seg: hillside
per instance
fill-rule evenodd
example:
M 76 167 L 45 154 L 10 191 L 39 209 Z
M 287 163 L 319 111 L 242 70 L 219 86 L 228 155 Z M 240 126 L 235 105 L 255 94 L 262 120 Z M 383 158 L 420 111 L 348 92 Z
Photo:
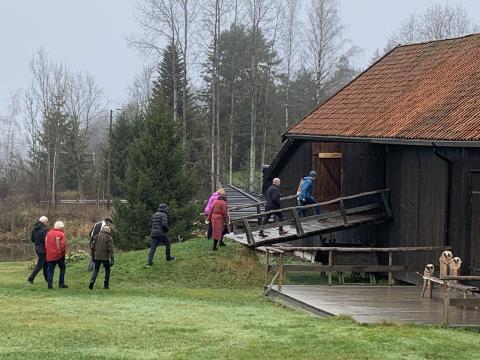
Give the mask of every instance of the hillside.
M 40 277 L 32 287 L 26 284 L 27 271 L 25 263 L 0 263 L 0 359 L 209 359 L 450 359 L 453 353 L 456 359 L 475 359 L 480 350 L 478 332 L 431 327 L 382 325 L 370 326 L 359 325 L 347 319 L 321 318 L 284 308 L 262 297 L 263 272 L 256 255 L 232 243 L 214 254 L 210 250 L 210 242 L 200 239 L 173 245 L 172 251 L 179 259 L 173 263 L 164 263 L 161 250 L 152 269 L 145 265 L 146 251 L 118 254 L 112 272 L 111 290 L 101 290 L 102 272 L 96 287 L 92 292 L 87 288 L 89 276 L 84 262 L 67 267 L 68 289 L 47 290 Z

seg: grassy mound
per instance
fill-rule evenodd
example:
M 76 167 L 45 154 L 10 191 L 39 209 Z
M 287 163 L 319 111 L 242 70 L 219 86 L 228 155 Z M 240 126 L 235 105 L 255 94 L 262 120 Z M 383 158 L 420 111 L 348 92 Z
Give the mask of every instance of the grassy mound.
M 264 275 L 255 252 L 235 243 L 227 243 L 227 247 L 222 247 L 216 252 L 211 251 L 211 241 L 204 239 L 193 239 L 185 242 L 172 245 L 172 255 L 177 257 L 176 262 L 165 262 L 164 247 L 158 247 L 155 256 L 153 266 L 146 266 L 147 250 L 120 253 L 115 255 L 115 263 L 112 268 L 111 279 L 112 288 L 124 290 L 134 288 L 146 289 L 151 288 L 227 288 L 262 287 L 264 280 Z M 66 273 L 66 283 L 72 288 L 85 288 L 88 284 L 91 274 L 86 271 L 88 260 L 76 262 L 68 265 Z M 18 277 L 25 269 L 15 267 L 16 270 L 11 272 L 5 281 L 18 288 Z M 41 272 L 36 279 L 36 288 L 43 288 L 43 280 Z M 101 284 L 103 280 L 103 270 L 102 267 L 96 284 Z M 56 271 L 58 277 L 58 267 Z

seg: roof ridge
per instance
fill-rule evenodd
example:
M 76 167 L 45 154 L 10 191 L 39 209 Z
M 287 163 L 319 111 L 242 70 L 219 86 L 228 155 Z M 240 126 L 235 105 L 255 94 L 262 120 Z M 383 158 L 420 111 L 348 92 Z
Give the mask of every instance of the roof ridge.
M 470 37 L 476 37 L 474 36 L 480 37 L 480 33 L 471 33 L 459 37 L 455 37 L 442 39 L 434 40 L 428 40 L 414 43 L 406 44 L 397 44 L 396 47 L 402 48 L 404 47 L 422 45 L 433 43 L 437 43 L 455 40 L 458 40 Z

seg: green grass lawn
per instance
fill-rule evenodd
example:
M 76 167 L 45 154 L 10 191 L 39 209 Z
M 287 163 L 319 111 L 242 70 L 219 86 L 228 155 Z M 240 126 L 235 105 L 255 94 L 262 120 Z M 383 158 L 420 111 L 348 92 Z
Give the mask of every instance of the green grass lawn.
M 89 277 L 85 263 L 77 263 L 68 267 L 66 278 L 70 288 L 47 290 L 40 273 L 32 287 L 26 284 L 28 273 L 25 263 L 0 263 L 0 359 L 7 359 L 292 359 L 480 359 L 480 334 L 475 331 L 423 326 L 398 326 L 385 324 L 372 326 L 361 325 L 347 319 L 335 318 L 320 318 L 298 311 L 287 309 L 262 297 L 263 273 L 256 255 L 231 243 L 216 253 L 210 251 L 210 242 L 200 239 L 174 245 L 172 251 L 178 260 L 168 264 L 163 261 L 163 248 L 160 248 L 153 268 L 145 267 L 146 251 L 118 254 L 112 272 L 111 289 L 107 291 L 101 289 L 103 278 L 102 272 L 93 291 L 87 288 Z

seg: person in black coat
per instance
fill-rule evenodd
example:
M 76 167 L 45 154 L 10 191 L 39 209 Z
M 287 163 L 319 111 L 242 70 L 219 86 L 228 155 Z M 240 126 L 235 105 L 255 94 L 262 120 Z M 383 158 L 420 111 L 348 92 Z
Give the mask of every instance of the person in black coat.
M 267 190 L 267 200 L 265 208 L 265 212 L 268 212 L 281 209 L 281 203 L 280 184 L 281 182 L 279 178 L 274 178 L 272 184 Z M 266 224 L 269 220 L 272 215 L 276 216 L 281 223 L 284 219 L 282 211 L 278 211 L 265 215 L 262 220 L 262 225 Z M 288 232 L 283 230 L 283 226 L 279 226 L 279 234 L 284 236 Z M 262 237 L 267 237 L 261 229 L 258 235 Z
M 167 234 L 169 230 L 168 223 L 168 206 L 165 204 L 160 204 L 157 212 L 153 214 L 150 222 L 151 230 L 151 244 L 148 255 L 147 265 L 152 266 L 153 264 L 153 259 L 157 248 L 160 244 L 164 244 L 166 248 L 165 251 L 166 261 L 172 261 L 176 259 L 173 255 L 172 257 L 170 253 L 171 244 Z
M 29 284 L 33 284 L 34 279 L 41 269 L 43 269 L 44 280 L 48 283 L 48 271 L 46 259 L 45 242 L 45 238 L 48 231 L 48 219 L 46 216 L 42 216 L 34 225 L 31 235 L 31 240 L 35 245 L 35 252 L 38 257 L 36 266 L 27 280 Z

